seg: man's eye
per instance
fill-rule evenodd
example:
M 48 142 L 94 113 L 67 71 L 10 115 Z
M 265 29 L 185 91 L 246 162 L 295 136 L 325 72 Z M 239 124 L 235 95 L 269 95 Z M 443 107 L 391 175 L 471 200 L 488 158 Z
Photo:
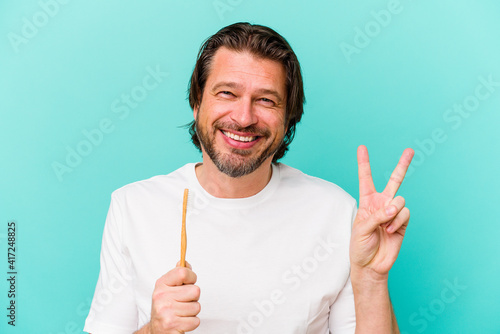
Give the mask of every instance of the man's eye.
M 229 91 L 221 91 L 220 93 L 224 95 L 234 95 Z
M 261 98 L 261 101 L 265 102 L 267 104 L 274 104 L 274 101 L 270 99 L 266 98 Z

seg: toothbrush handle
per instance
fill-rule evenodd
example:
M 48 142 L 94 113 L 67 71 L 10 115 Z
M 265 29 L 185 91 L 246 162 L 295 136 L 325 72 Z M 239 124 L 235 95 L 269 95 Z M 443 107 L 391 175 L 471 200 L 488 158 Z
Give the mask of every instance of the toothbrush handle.
M 186 255 L 187 242 L 186 225 L 186 213 L 187 209 L 188 193 L 188 189 L 185 189 L 184 192 L 183 202 L 182 221 L 181 242 L 181 253 L 180 266 L 182 267 L 186 267 L 185 257 Z

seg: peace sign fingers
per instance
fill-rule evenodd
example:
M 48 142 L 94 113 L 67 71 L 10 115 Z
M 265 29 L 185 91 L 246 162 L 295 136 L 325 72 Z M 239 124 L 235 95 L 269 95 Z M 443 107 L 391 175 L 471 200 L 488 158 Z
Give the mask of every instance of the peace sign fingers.
M 368 195 L 375 192 L 376 190 L 373 182 L 368 152 L 366 146 L 360 145 L 357 151 L 358 166 L 359 186 L 359 194 L 360 198 Z
M 407 148 L 403 153 L 386 186 L 383 192 L 386 195 L 392 198 L 394 197 L 403 181 L 408 168 L 414 155 L 414 151 L 410 148 Z
M 387 275 L 399 252 L 409 220 L 409 211 L 405 206 L 405 200 L 401 197 L 394 198 L 404 178 L 414 154 L 413 149 L 406 149 L 403 153 L 383 192 L 377 192 L 374 185 L 369 160 L 367 148 L 362 144 L 357 150 L 359 181 L 359 207 L 354 221 L 351 238 L 350 256 L 352 267 L 368 269 L 370 273 L 375 272 L 381 275 Z

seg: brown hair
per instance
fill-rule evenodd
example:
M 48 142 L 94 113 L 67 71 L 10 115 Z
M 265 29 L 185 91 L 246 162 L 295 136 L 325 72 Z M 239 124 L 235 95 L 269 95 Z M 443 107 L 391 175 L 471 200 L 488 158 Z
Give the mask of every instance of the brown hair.
M 300 65 L 294 52 L 286 40 L 271 28 L 244 22 L 240 22 L 224 27 L 204 42 L 199 51 L 195 67 L 189 83 L 189 102 L 192 109 L 200 106 L 203 93 L 210 70 L 212 60 L 217 50 L 222 46 L 237 51 L 248 51 L 260 57 L 277 61 L 284 65 L 286 75 L 286 111 L 285 122 L 288 126 L 283 142 L 272 159 L 274 163 L 284 156 L 295 135 L 296 124 L 300 122 L 303 112 L 303 105 L 305 101 Z M 189 132 L 194 145 L 201 151 L 200 143 L 196 131 L 196 125 L 194 121 L 189 124 Z

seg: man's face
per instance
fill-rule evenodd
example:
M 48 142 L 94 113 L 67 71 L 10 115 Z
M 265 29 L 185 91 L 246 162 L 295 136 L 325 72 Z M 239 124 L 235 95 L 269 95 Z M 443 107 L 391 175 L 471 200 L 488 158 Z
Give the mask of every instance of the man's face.
M 239 177 L 253 172 L 265 162 L 270 164 L 275 153 L 281 144 L 286 131 L 285 120 L 286 92 L 285 83 L 286 77 L 283 65 L 273 60 L 258 58 L 247 52 L 238 52 L 222 47 L 215 53 L 211 66 L 199 108 L 193 109 L 198 137 L 201 143 L 204 161 L 208 156 L 220 171 L 232 177 Z

